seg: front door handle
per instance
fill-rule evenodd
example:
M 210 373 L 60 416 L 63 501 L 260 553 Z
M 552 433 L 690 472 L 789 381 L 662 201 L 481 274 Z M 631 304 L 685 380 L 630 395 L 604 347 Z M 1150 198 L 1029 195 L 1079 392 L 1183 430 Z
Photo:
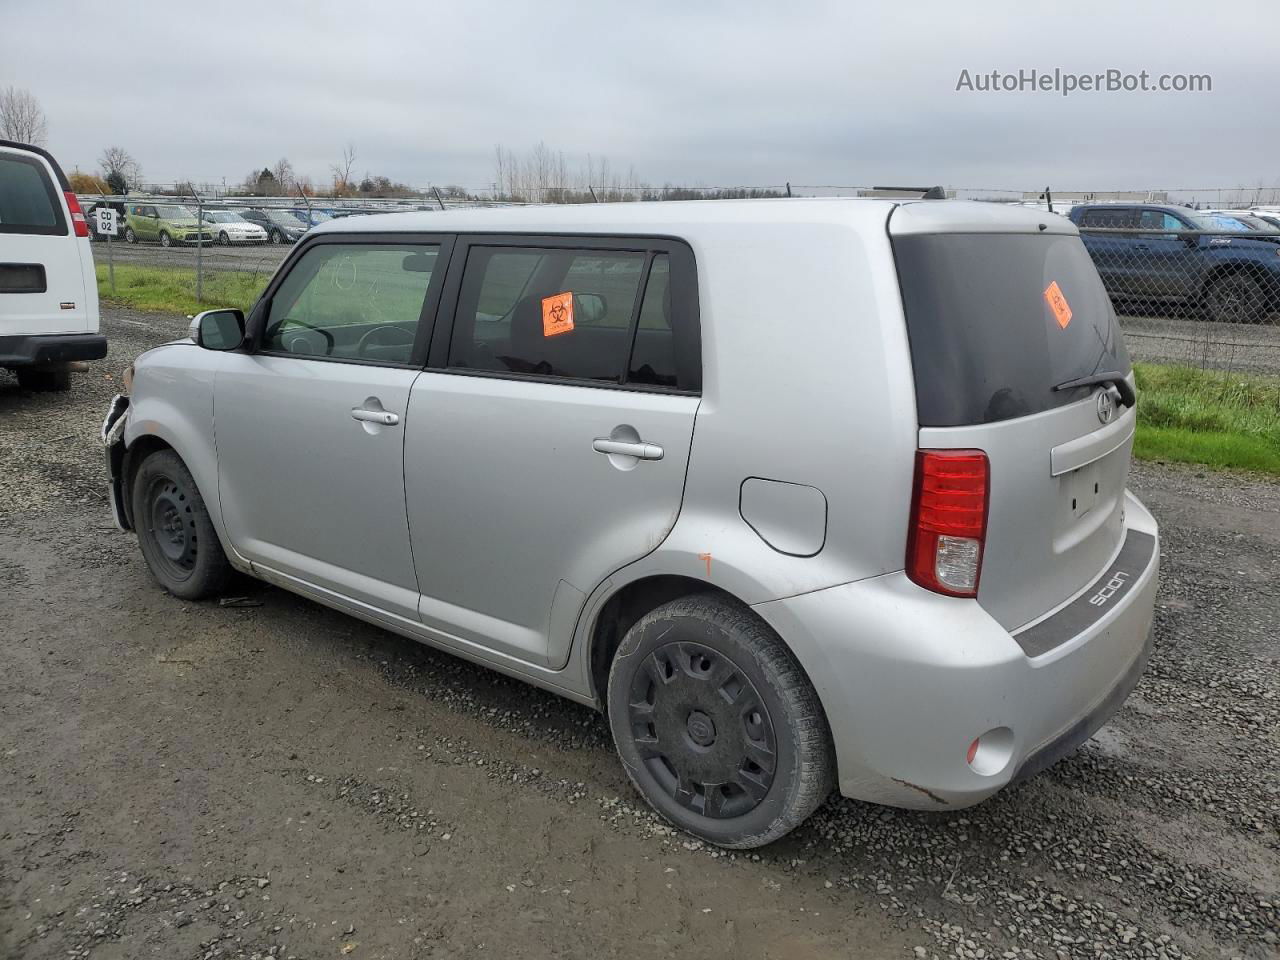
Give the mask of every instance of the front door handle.
M 664 453 L 663 448 L 655 444 L 643 442 L 634 442 L 604 438 L 597 438 L 593 440 L 592 447 L 595 452 L 610 455 L 630 456 L 643 460 L 662 460 Z
M 400 419 L 396 413 L 378 409 L 369 409 L 356 407 L 351 410 L 351 417 L 358 421 L 367 422 L 385 426 L 393 426 L 398 424 Z

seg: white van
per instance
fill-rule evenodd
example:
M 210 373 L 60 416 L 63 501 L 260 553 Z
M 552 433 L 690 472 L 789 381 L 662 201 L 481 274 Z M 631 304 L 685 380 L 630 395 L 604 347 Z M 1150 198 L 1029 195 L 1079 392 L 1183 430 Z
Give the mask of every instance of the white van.
M 30 145 L 0 139 L 0 366 L 15 371 L 21 387 L 34 390 L 65 390 L 69 385 L 69 373 L 77 362 L 104 358 L 108 342 L 99 332 L 99 305 L 87 222 L 61 168 L 46 150 Z

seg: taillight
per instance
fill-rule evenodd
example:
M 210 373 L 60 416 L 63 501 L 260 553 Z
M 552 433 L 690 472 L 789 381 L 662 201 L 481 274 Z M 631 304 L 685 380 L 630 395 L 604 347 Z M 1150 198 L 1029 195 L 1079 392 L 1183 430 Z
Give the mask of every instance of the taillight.
M 89 230 L 86 218 L 82 211 L 75 193 L 71 191 L 65 191 L 64 194 L 70 214 L 75 236 L 84 238 L 89 237 Z
M 987 522 L 989 490 L 989 464 L 986 454 L 979 450 L 920 450 L 917 454 L 906 563 L 906 572 L 914 582 L 928 589 L 951 596 L 973 597 L 977 594 Z

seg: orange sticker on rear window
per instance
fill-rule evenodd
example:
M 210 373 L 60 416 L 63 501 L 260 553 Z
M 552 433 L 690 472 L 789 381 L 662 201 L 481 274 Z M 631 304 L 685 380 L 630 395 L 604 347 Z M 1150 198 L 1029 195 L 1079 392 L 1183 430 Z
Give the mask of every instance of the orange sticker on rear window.
M 542 313 L 544 337 L 551 337 L 569 332 L 574 329 L 573 308 L 573 294 L 569 292 L 562 292 L 542 299 Z
M 1044 291 L 1043 295 L 1052 312 L 1059 326 L 1064 329 L 1068 326 L 1072 318 L 1072 311 L 1057 282 L 1053 281 Z

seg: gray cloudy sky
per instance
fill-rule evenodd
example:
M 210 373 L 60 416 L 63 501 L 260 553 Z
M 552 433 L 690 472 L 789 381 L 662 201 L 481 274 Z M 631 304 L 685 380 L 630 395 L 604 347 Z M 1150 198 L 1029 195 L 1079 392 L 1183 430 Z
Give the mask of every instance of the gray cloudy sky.
M 416 185 L 457 183 L 478 189 L 493 180 L 493 146 L 501 143 L 521 153 L 541 140 L 576 161 L 590 153 L 657 185 L 942 183 L 963 187 L 1094 189 L 1280 184 L 1279 2 L 1264 0 L 1075 3 L 1033 13 L 1029 3 L 898 2 L 879 4 L 596 2 L 291 2 L 287 0 L 89 3 L 3 0 L 0 83 L 31 89 L 48 113 L 50 147 L 67 168 L 93 169 L 104 145 L 120 144 L 136 155 L 149 181 L 234 182 L 283 156 L 320 183 L 348 140 L 357 146 L 356 173 L 379 173 Z M 1082 74 L 1106 69 L 1212 75 L 1210 93 L 956 93 L 959 73 L 1056 68 Z M 94 55 L 94 23 L 104 26 L 103 54 Z

